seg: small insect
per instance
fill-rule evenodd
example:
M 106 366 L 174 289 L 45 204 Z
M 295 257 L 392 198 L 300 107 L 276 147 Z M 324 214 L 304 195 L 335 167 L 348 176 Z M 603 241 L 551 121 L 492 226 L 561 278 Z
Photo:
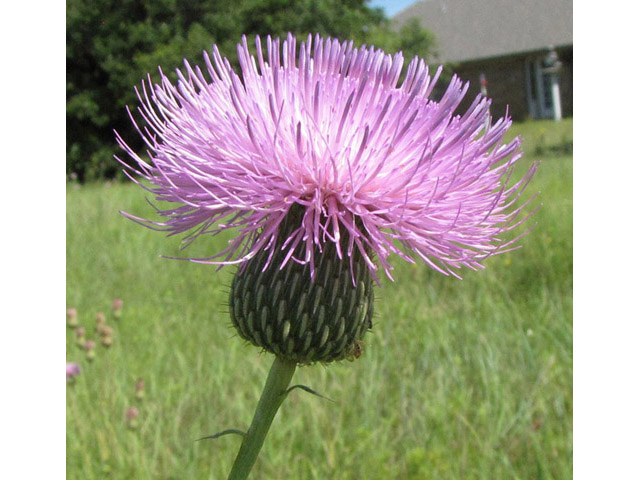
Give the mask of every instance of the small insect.
M 363 352 L 364 343 L 356 339 L 347 349 L 345 358 L 349 361 L 353 361 L 361 356 Z

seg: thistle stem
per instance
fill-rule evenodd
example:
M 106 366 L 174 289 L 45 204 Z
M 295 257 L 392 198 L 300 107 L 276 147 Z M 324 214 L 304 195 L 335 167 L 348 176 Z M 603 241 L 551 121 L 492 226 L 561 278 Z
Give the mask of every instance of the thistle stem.
M 247 478 L 256 460 L 274 417 L 285 397 L 285 393 L 298 363 L 276 356 L 267 378 L 263 391 L 255 412 L 251 425 L 244 437 L 243 441 L 228 478 L 228 480 L 243 480 Z

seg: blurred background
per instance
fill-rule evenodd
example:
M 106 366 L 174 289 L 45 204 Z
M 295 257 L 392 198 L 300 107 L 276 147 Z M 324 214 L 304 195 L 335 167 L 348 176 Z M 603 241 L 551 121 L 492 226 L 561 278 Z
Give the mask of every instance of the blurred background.
M 232 63 L 241 36 L 317 33 L 374 45 L 391 53 L 402 49 L 406 59 L 418 54 L 431 65 L 446 65 L 436 99 L 454 73 L 470 83 L 467 105 L 479 92 L 493 99 L 492 113 L 497 119 L 508 109 L 515 122 L 504 141 L 522 136 L 524 156 L 513 177 L 523 174 L 534 161 L 540 166 L 527 192 L 539 192 L 543 206 L 535 216 L 536 227 L 521 241 L 522 249 L 486 260 L 487 270 L 465 272 L 463 281 L 443 276 L 424 265 L 394 261 L 396 282 L 385 280 L 376 293 L 374 328 L 365 338 L 364 353 L 358 361 L 298 370 L 294 379 L 335 400 L 334 404 L 306 394 L 292 394 L 278 415 L 253 473 L 255 479 L 572 479 L 573 429 L 573 49 L 571 1 L 465 0 L 380 1 L 286 0 L 145 1 L 67 0 L 67 129 L 66 250 L 67 354 L 67 479 L 225 479 L 241 440 L 233 436 L 198 443 L 195 439 L 229 428 L 247 428 L 271 360 L 235 336 L 227 311 L 228 286 L 235 270 L 157 258 L 160 254 L 172 257 L 205 257 L 225 247 L 231 231 L 214 238 L 201 238 L 184 253 L 178 238 L 169 238 L 122 218 L 119 210 L 150 219 L 154 214 L 141 189 L 124 178 L 113 155 L 119 154 L 113 132 L 115 128 L 133 148 L 143 146 L 124 109 L 138 106 L 134 88 L 149 74 L 156 80 L 158 67 L 171 76 L 184 60 L 203 66 L 202 53 L 216 43 Z

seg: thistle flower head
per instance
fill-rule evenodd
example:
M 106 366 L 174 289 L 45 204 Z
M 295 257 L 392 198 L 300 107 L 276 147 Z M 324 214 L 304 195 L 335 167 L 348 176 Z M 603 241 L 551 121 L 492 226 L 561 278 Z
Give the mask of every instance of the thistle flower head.
M 115 311 L 119 311 L 122 309 L 123 305 L 123 300 L 119 298 L 117 298 L 112 301 L 112 310 Z
M 125 419 L 128 426 L 128 427 L 133 429 L 137 428 L 138 424 L 139 411 L 136 407 L 132 406 L 128 408 L 127 408 L 125 412 Z
M 123 300 L 119 298 L 117 298 L 112 301 L 112 309 L 114 318 L 119 319 L 122 317 Z
M 101 337 L 108 337 L 112 335 L 113 333 L 113 328 L 105 324 L 99 324 L 96 330 Z
M 101 325 L 105 323 L 106 321 L 106 317 L 104 313 L 102 312 L 97 312 L 95 317 L 96 325 Z
M 135 396 L 138 400 L 142 400 L 144 398 L 145 394 L 145 386 L 144 381 L 141 377 L 136 381 L 135 386 Z
M 129 421 L 134 420 L 139 416 L 139 412 L 137 408 L 133 406 L 128 408 L 125 412 L 125 416 Z
M 77 310 L 74 308 L 68 308 L 66 312 L 68 325 L 69 327 L 74 328 L 78 326 Z
M 81 369 L 79 364 L 72 362 L 67 362 L 66 365 L 66 377 L 67 381 L 72 381 L 74 377 L 80 374 L 81 373 Z
M 135 385 L 135 388 L 136 392 L 143 391 L 145 387 L 144 380 L 141 378 L 140 378 L 136 381 Z
M 141 84 L 139 112 L 146 126 L 136 126 L 147 144 L 150 162 L 145 161 L 118 136 L 118 142 L 137 165 L 131 169 L 151 183 L 145 187 L 160 201 L 174 202 L 174 207 L 158 211 L 166 220 L 158 222 L 127 215 L 151 228 L 184 235 L 187 243 L 199 236 L 235 228 L 236 235 L 225 250 L 194 261 L 221 264 L 244 263 L 259 255 L 264 258 L 264 269 L 276 258 L 280 268 L 291 262 L 308 265 L 308 275 L 315 279 L 318 257 L 327 247 L 335 250 L 339 260 L 357 251 L 375 279 L 378 265 L 391 277 L 390 254 L 412 262 L 419 258 L 441 273 L 456 275 L 460 267 L 479 268 L 484 258 L 514 248 L 502 235 L 523 222 L 516 201 L 534 172 L 533 166 L 521 180 L 509 181 L 513 166 L 520 157 L 519 138 L 503 144 L 503 137 L 512 122 L 506 117 L 490 123 L 489 100 L 478 95 L 465 113 L 455 113 L 469 87 L 455 76 L 439 101 L 429 97 L 442 69 L 431 75 L 424 61 L 414 57 L 400 83 L 404 56 L 319 36 L 300 43 L 291 34 L 285 40 L 256 38 L 256 55 L 252 55 L 245 37 L 238 47 L 239 75 L 214 45 L 212 59 L 205 53 L 206 73 L 185 63 L 185 72 L 178 71 L 177 86 L 161 73 L 161 83 Z M 295 213 L 298 223 L 287 229 L 286 239 L 279 235 L 280 228 L 295 204 L 302 214 Z

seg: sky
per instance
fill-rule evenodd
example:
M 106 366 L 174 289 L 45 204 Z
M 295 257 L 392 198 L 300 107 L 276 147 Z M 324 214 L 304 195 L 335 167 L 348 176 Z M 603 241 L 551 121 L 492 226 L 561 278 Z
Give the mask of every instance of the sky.
M 372 0 L 367 4 L 371 7 L 379 7 L 383 8 L 385 12 L 388 17 L 392 17 L 394 15 L 417 1 L 418 0 Z

